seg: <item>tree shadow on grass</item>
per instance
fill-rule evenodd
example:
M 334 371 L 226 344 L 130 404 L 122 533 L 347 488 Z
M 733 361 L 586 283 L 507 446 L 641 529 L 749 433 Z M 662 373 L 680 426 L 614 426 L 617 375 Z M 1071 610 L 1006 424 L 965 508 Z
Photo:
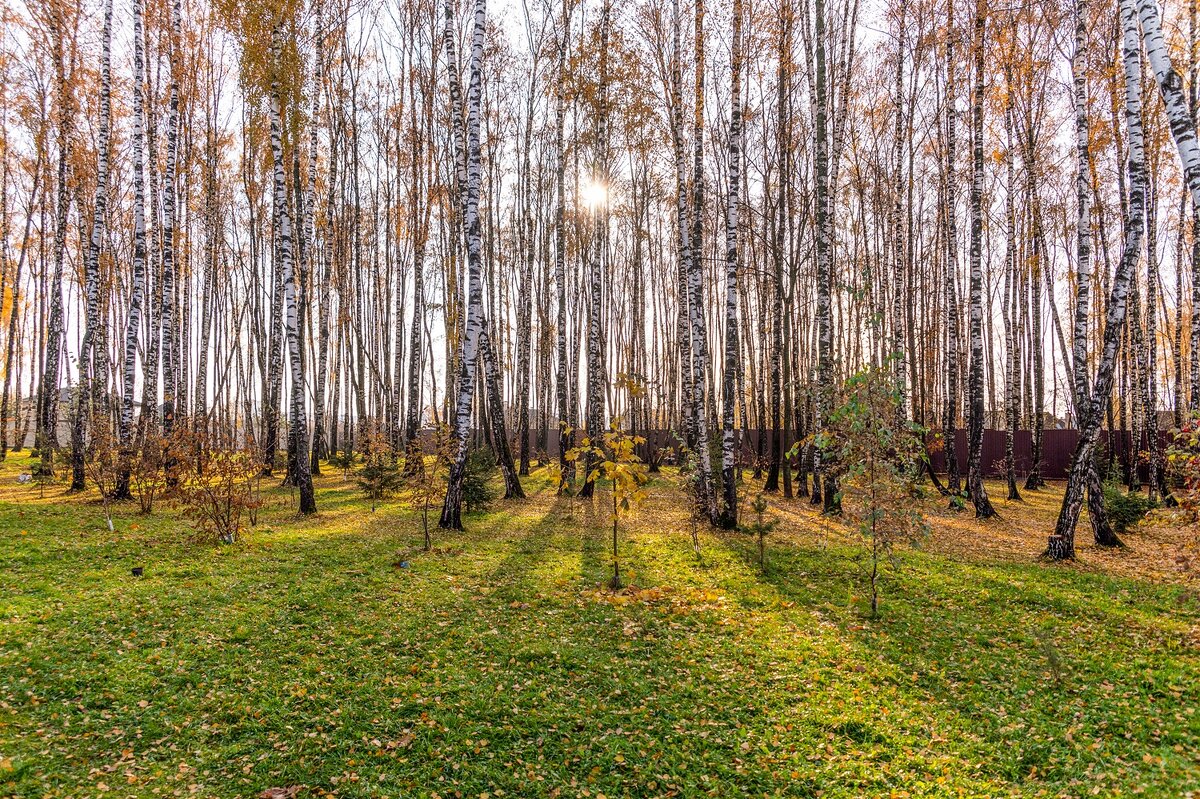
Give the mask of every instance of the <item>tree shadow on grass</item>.
M 883 708 L 918 719 L 931 738 L 922 751 L 932 758 L 950 751 L 979 766 L 988 778 L 1016 784 L 1060 786 L 1116 757 L 1137 763 L 1147 749 L 1165 754 L 1173 781 L 1190 769 L 1171 747 L 1188 747 L 1187 722 L 1171 715 L 1170 706 L 1197 677 L 1195 663 L 1146 652 L 1146 641 L 1162 640 L 1167 622 L 1137 608 L 1108 600 L 1115 581 L 1045 569 L 1035 565 L 954 563 L 922 553 L 902 553 L 899 566 L 885 578 L 880 617 L 869 618 L 862 601 L 850 603 L 849 594 L 867 592 L 850 548 L 815 551 L 778 543 L 769 549 L 770 570 L 757 578 L 784 599 L 816 616 L 848 647 L 848 659 L 836 677 L 870 698 L 848 722 L 878 730 Z M 713 537 L 749 565 L 753 559 L 751 541 L 725 535 Z M 1119 723 L 1127 736 L 1114 746 L 1110 729 Z

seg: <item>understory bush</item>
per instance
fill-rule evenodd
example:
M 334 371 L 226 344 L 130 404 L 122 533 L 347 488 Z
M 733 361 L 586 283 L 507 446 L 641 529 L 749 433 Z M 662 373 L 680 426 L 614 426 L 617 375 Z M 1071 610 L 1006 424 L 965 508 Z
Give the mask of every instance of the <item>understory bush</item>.
M 496 458 L 488 447 L 481 447 L 471 451 L 467 457 L 462 493 L 463 501 L 468 511 L 485 511 L 496 498 L 496 493 L 491 484 L 491 478 L 496 468 Z
M 1191 415 L 1180 428 L 1172 432 L 1172 440 L 1167 452 L 1167 463 L 1168 473 L 1176 488 L 1176 495 L 1181 509 L 1195 516 L 1200 509 L 1200 415 Z
M 1104 507 L 1114 531 L 1118 533 L 1123 533 L 1134 527 L 1152 510 L 1157 507 L 1158 502 L 1137 492 L 1126 492 L 1117 481 L 1108 481 L 1103 486 Z
M 257 509 L 261 504 L 259 489 L 261 466 L 257 451 L 248 445 L 238 449 L 199 448 L 196 459 L 188 459 L 188 467 L 182 475 L 176 490 L 176 495 L 185 516 L 191 520 L 200 538 L 213 543 L 231 544 L 237 541 L 247 522 L 254 524 Z

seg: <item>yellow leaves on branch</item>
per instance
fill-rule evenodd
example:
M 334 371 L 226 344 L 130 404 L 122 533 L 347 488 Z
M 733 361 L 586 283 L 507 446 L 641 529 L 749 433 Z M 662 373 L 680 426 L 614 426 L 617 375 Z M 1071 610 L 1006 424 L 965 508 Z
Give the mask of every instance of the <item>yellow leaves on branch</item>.
M 261 96 L 268 96 L 272 78 L 278 76 L 281 93 L 281 102 L 287 107 L 299 100 L 304 84 L 304 60 L 298 44 L 309 37 L 300 34 L 304 5 L 300 0 L 264 0 L 247 4 L 244 0 L 217 0 L 215 8 L 219 24 L 237 38 L 241 46 L 241 81 L 252 93 Z M 282 30 L 282 51 L 276 64 L 272 50 L 272 32 L 277 27 Z
M 644 437 L 630 434 L 621 428 L 621 418 L 614 418 L 608 431 L 604 433 L 601 443 L 595 443 L 590 436 L 583 439 L 580 447 L 569 450 L 565 457 L 568 462 L 577 463 L 581 457 L 589 456 L 594 459 L 594 464 L 587 476 L 588 480 L 604 479 L 610 481 L 613 487 L 615 504 L 620 513 L 629 512 L 642 504 L 649 494 L 644 487 L 649 481 L 647 466 L 637 454 L 637 447 L 646 443 Z

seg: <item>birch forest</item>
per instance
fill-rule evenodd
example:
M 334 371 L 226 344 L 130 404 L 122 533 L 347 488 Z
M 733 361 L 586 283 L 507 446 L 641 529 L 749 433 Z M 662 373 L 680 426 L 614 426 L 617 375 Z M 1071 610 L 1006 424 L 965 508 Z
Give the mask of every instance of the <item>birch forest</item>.
M 110 783 L 142 795 L 265 796 L 800 796 L 1181 795 L 1200 784 L 1196 636 L 1200 607 L 1200 60 L 1196 0 L 628 0 L 0 0 L 0 535 L 11 572 L 0 584 L 0 645 L 0 783 L 19 796 L 102 795 Z M 152 637 L 196 682 L 175 683 L 169 667 L 127 661 L 132 635 Z M 243 648 L 248 673 L 226 674 L 227 657 L 166 642 L 194 624 L 197 638 Z M 583 745 L 620 721 L 612 707 L 667 717 L 623 722 L 657 737 Z M 863 700 L 843 699 L 807 670 L 861 657 L 869 665 L 831 678 Z M 300 691 L 322 707 L 326 722 L 289 717 Z M 482 684 L 534 720 L 459 692 Z M 107 741 L 105 781 L 80 767 Z M 821 722 L 789 717 L 813 693 Z M 204 721 L 240 742 L 183 729 Z M 105 687 L 83 684 L 96 653 Z M 1099 751 L 1108 724 L 1132 731 Z

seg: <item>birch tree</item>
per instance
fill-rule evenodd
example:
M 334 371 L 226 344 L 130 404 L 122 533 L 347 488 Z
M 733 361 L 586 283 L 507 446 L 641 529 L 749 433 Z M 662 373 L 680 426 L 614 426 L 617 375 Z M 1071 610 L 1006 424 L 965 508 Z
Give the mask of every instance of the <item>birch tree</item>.
M 983 483 L 984 373 L 983 323 L 982 200 L 984 174 L 983 143 L 984 57 L 986 6 L 982 0 L 976 0 L 973 49 L 974 79 L 972 98 L 972 177 L 970 191 L 970 253 L 969 340 L 970 344 L 968 390 L 968 492 L 978 518 L 988 518 L 996 515 Z
M 722 381 L 722 494 L 721 526 L 734 529 L 737 524 L 737 506 L 735 408 L 737 396 L 737 374 L 740 366 L 739 307 L 739 260 L 738 237 L 741 147 L 741 116 L 742 28 L 743 0 L 734 0 L 732 28 L 730 118 L 728 152 L 729 181 L 725 217 L 726 241 L 726 286 L 724 359 Z
M 482 63 L 486 14 L 484 0 L 476 0 L 472 33 L 465 133 L 460 138 L 466 142 L 466 166 L 464 227 L 466 239 L 468 281 L 466 317 L 458 377 L 453 430 L 455 450 L 439 525 L 444 528 L 462 529 L 461 514 L 463 480 L 465 475 L 480 339 L 483 329 L 482 243 L 479 213 L 479 199 L 481 174 L 480 153 L 480 131 Z M 455 115 L 451 122 L 452 126 L 464 125 L 461 116 Z M 447 2 L 446 13 L 448 26 L 452 21 L 452 12 Z
M 105 6 L 101 48 L 100 79 L 100 115 L 97 148 L 97 175 L 90 235 L 85 256 L 85 297 L 86 305 L 85 328 L 79 354 L 79 386 L 75 401 L 72 435 L 72 490 L 79 491 L 85 487 L 85 436 L 94 400 L 107 389 L 106 364 L 107 354 L 106 337 L 100 319 L 100 254 L 105 228 L 108 194 L 109 154 L 111 127 L 111 68 L 112 0 L 108 0 Z
M 1141 250 L 1145 218 L 1144 136 L 1142 131 L 1141 60 L 1138 24 L 1134 0 L 1121 0 L 1120 13 L 1125 89 L 1124 111 L 1127 139 L 1127 173 L 1128 198 L 1122 252 L 1109 294 L 1103 331 L 1103 343 L 1089 404 L 1079 412 L 1079 439 L 1072 459 L 1070 472 L 1054 533 L 1049 539 L 1046 556 L 1054 560 L 1074 559 L 1074 535 L 1083 501 L 1083 495 L 1091 473 L 1101 423 L 1112 386 L 1121 334 L 1128 308 L 1130 280 Z M 1119 540 L 1109 531 L 1110 538 L 1096 543 L 1109 546 L 1119 545 Z

